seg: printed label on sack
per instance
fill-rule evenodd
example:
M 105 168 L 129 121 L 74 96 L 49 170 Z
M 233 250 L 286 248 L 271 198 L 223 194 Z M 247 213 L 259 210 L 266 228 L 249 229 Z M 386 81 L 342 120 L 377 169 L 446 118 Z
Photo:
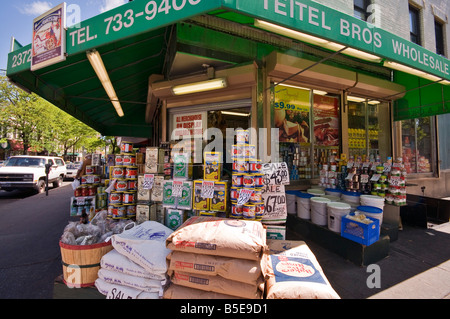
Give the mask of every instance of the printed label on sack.
M 276 282 L 293 281 L 300 281 L 317 283 L 322 284 L 326 284 L 326 283 L 321 274 L 315 267 L 312 262 L 308 259 L 302 258 L 295 258 L 279 255 L 272 255 L 271 260 Z

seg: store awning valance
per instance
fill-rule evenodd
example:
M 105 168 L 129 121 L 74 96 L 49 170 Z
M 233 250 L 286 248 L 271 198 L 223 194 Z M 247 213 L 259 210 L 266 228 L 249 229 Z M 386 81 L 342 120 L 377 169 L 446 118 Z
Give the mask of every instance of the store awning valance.
M 428 80 L 417 77 L 397 70 L 394 74 L 394 79 L 395 83 L 403 85 L 406 90 L 404 97 L 395 101 L 394 104 L 394 120 L 397 121 L 432 116 L 443 114 L 450 113 L 450 87 L 445 85 L 441 85 Z
M 150 75 L 167 75 L 177 47 L 172 28 L 178 23 L 204 15 L 213 16 L 243 26 L 291 38 L 295 37 L 282 31 L 268 28 L 261 23 L 267 22 L 307 35 L 299 40 L 326 49 L 331 53 L 338 52 L 370 64 L 394 69 L 398 65 L 420 71 L 434 81 L 450 82 L 450 64 L 449 60 L 375 26 L 310 0 L 296 1 L 264 0 L 254 1 L 220 0 L 156 0 L 152 1 L 133 1 L 84 21 L 78 26 L 69 27 L 66 32 L 67 44 L 67 60 L 35 71 L 30 71 L 31 44 L 9 53 L 7 76 L 20 87 L 36 93 L 93 128 L 105 135 L 148 137 L 153 136 L 151 120 L 145 116 Z M 86 51 L 95 49 L 100 53 L 125 114 L 124 118 L 118 116 L 86 56 Z M 414 75 L 408 87 L 423 83 L 418 76 Z M 435 84 L 443 92 L 442 84 Z

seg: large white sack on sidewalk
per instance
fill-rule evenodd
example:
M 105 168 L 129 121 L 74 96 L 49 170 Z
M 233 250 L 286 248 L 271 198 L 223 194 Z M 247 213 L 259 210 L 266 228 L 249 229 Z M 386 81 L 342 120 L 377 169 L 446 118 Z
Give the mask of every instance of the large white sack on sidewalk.
M 125 274 L 134 276 L 139 277 L 158 280 L 165 280 L 165 275 L 158 274 L 154 274 L 149 272 L 139 265 L 132 261 L 130 259 L 113 249 L 102 257 L 100 265 L 104 269 L 114 271 Z
M 148 292 L 162 292 L 163 286 L 165 283 L 165 281 L 148 279 L 139 277 L 132 276 L 117 272 L 104 269 L 101 268 L 98 272 L 98 277 L 108 283 L 121 285 L 141 290 Z
M 260 260 L 262 254 L 266 248 L 266 232 L 260 221 L 248 221 L 233 219 L 227 219 L 203 216 L 194 216 L 189 219 L 168 237 L 166 244 L 167 248 L 173 250 L 194 253 L 246 259 L 253 260 Z
M 264 285 L 262 280 L 256 285 L 252 285 L 226 279 L 216 276 L 210 276 L 193 274 L 177 271 L 173 271 L 169 270 L 168 273 L 173 284 L 196 289 L 230 295 L 242 298 L 251 299 L 261 299 Z
M 181 271 L 194 274 L 213 276 L 219 276 L 225 279 L 233 280 L 253 285 L 256 285 L 262 276 L 260 261 L 256 261 L 229 257 L 216 256 L 200 254 L 187 253 L 178 251 L 172 251 L 167 257 L 169 264 L 168 269 L 170 270 Z
M 95 285 L 99 292 L 104 295 L 109 299 L 161 299 L 161 296 L 159 292 L 148 292 L 133 288 L 116 284 L 112 284 L 105 281 L 103 279 L 97 278 L 95 282 Z
M 267 279 L 266 283 L 267 299 L 341 299 L 330 284 L 315 256 L 305 242 L 301 241 L 268 240 L 269 254 L 265 254 L 262 259 L 261 264 L 262 270 Z
M 123 232 L 123 233 L 112 236 L 112 245 L 119 253 L 125 256 L 151 273 L 162 275 L 166 272 L 166 256 L 171 252 L 165 246 L 165 242 L 167 238 L 172 232 L 172 230 L 165 226 L 155 221 L 147 221 L 143 223 Z
M 172 284 L 165 289 L 163 296 L 164 299 L 182 299 L 186 300 L 193 299 L 243 299 L 238 297 L 214 292 L 191 288 Z

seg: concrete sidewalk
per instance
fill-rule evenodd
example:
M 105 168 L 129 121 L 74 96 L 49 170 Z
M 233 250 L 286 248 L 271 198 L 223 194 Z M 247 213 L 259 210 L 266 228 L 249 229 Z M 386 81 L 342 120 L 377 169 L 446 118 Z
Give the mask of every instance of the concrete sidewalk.
M 316 256 L 332 286 L 343 299 L 450 299 L 450 222 L 439 225 L 432 225 L 427 229 L 403 225 L 403 229 L 399 231 L 398 240 L 390 243 L 389 255 L 375 264 L 379 266 L 380 286 L 375 288 L 369 288 L 373 272 L 372 268 L 358 266 L 309 240 L 304 240 Z M 287 232 L 291 239 L 301 239 L 301 234 Z
M 370 297 L 372 299 L 402 299 L 406 298 L 417 299 L 450 299 L 450 259 L 436 266 L 387 289 L 380 292 Z M 450 235 L 450 223 L 445 223 L 445 224 L 434 226 L 426 234 L 432 237 L 434 232 L 439 232 Z M 442 252 L 444 256 L 449 253 L 450 247 L 447 241 L 447 245 Z

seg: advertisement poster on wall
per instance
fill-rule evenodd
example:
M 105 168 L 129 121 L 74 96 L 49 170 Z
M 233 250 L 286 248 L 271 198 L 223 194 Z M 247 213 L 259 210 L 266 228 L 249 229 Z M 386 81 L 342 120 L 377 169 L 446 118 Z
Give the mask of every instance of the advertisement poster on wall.
M 313 105 L 314 127 L 314 141 L 316 146 L 339 146 L 339 114 L 338 110 L 339 102 L 338 98 L 334 97 L 319 95 L 314 95 Z
M 310 137 L 309 118 L 310 114 L 310 90 L 281 85 L 277 85 L 275 88 L 274 119 L 275 128 L 279 128 L 279 142 L 310 143 Z
M 33 33 L 32 46 L 31 69 L 32 71 L 63 61 L 66 59 L 65 26 L 66 28 L 66 3 L 63 3 L 50 10 L 33 20 Z

